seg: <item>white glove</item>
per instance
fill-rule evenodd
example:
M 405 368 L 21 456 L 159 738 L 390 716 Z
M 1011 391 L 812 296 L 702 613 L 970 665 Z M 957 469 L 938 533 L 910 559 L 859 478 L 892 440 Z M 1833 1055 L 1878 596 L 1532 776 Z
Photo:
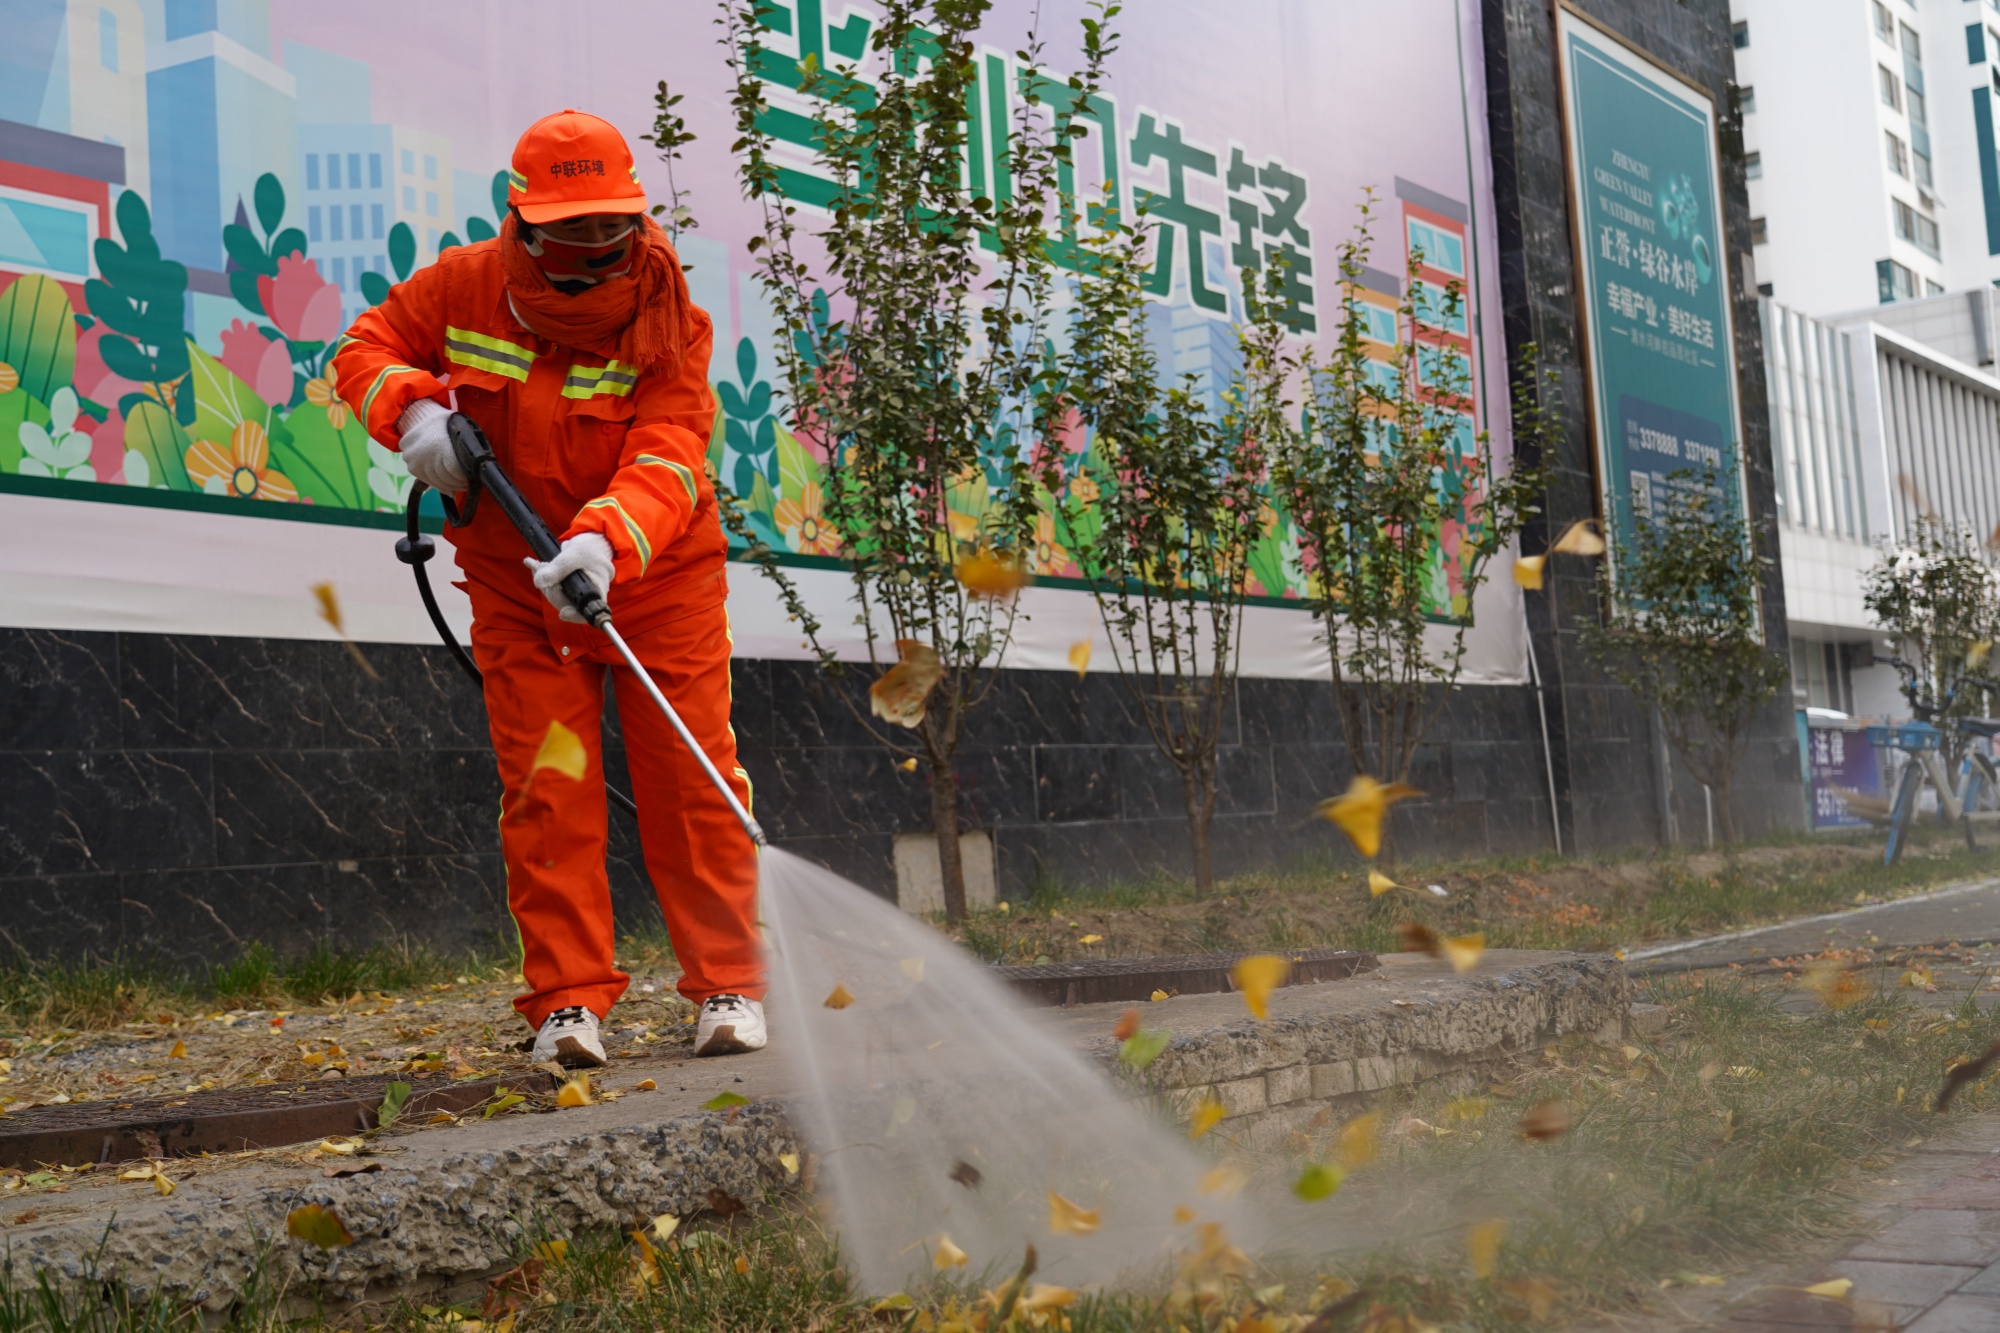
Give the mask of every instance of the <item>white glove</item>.
M 562 620 L 574 623 L 585 623 L 559 585 L 572 573 L 582 571 L 601 595 L 607 594 L 614 575 L 614 552 L 608 540 L 596 532 L 583 532 L 564 541 L 556 558 L 546 562 L 524 557 L 524 564 L 531 570 L 534 584 L 558 611 Z
M 450 411 L 426 397 L 412 402 L 399 417 L 398 425 L 401 432 L 400 451 L 409 474 L 433 489 L 450 494 L 458 494 L 467 490 L 468 480 L 453 450 L 446 427 Z

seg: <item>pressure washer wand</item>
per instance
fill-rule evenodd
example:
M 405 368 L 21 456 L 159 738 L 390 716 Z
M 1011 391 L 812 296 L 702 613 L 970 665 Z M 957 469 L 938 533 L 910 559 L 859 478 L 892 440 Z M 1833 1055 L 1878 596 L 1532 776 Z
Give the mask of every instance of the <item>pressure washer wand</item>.
M 561 550 L 559 541 L 502 470 L 479 426 L 459 412 L 449 416 L 446 428 L 459 461 L 468 478 L 468 511 L 481 489 L 491 495 L 540 561 L 554 560 Z M 608 637 L 719 792 L 756 846 L 768 846 L 767 836 L 736 795 L 613 623 L 605 598 L 581 571 L 569 575 L 560 587 L 583 619 Z M 443 497 L 449 512 L 456 514 L 448 497 Z

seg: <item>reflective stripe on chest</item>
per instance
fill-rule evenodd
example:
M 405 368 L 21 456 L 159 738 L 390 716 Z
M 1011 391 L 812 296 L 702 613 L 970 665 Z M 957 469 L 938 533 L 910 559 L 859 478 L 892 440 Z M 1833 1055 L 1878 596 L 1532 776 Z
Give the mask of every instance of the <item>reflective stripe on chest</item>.
M 498 337 L 447 326 L 445 341 L 446 358 L 450 362 L 482 370 L 524 383 L 528 380 L 536 354 L 532 349 Z
M 614 360 L 603 366 L 597 367 L 572 364 L 568 369 L 562 390 L 563 397 L 574 399 L 585 399 L 600 395 L 629 396 L 637 384 L 637 374 L 633 369 Z

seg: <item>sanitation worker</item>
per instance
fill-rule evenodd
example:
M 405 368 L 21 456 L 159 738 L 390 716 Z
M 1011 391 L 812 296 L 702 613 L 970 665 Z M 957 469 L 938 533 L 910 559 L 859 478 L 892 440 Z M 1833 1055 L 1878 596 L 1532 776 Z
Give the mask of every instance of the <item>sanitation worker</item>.
M 630 981 L 615 965 L 600 727 L 607 674 L 616 695 L 647 865 L 683 975 L 677 988 L 700 1008 L 694 1053 L 719 1056 L 765 1045 L 754 845 L 607 639 L 578 618 L 559 585 L 580 570 L 605 594 L 621 631 L 744 804 L 752 797 L 732 733 L 724 536 L 704 462 L 716 405 L 707 384 L 712 322 L 692 301 L 674 248 L 650 217 L 629 146 L 610 123 L 568 109 L 535 122 L 516 144 L 509 174 L 509 212 L 496 238 L 447 250 L 355 321 L 333 358 L 338 390 L 375 440 L 400 451 L 411 475 L 446 494 L 468 487 L 445 430 L 452 409 L 481 426 L 503 468 L 562 541 L 558 557 L 538 563 L 497 505 L 481 505 L 467 528 L 446 530 L 474 610 L 472 637 L 503 789 L 499 829 L 527 991 L 514 1005 L 537 1031 L 533 1056 L 580 1068 L 607 1063 L 599 1024 Z M 580 740 L 586 767 L 580 779 L 559 757 L 574 752 L 563 731 Z

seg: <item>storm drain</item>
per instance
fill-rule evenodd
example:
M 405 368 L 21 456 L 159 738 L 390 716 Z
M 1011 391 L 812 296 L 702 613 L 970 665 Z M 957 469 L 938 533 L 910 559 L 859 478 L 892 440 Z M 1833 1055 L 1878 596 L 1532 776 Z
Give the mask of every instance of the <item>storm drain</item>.
M 382 1075 L 222 1089 L 120 1102 L 100 1101 L 36 1107 L 10 1112 L 0 1122 L 0 1166 L 31 1170 L 40 1166 L 183 1156 L 276 1147 L 371 1130 L 390 1082 L 410 1082 L 413 1090 L 401 1113 L 404 1118 L 469 1111 L 486 1103 L 501 1085 L 521 1093 L 550 1093 L 557 1081 L 544 1070 L 523 1070 L 513 1074 L 458 1080 L 445 1076 Z
M 1224 992 L 1234 989 L 1230 971 L 1241 958 L 1274 951 L 1292 964 L 1286 985 L 1333 981 L 1377 969 L 1381 964 L 1374 953 L 1349 950 L 1321 949 L 1317 950 L 1256 951 L 1083 961 L 995 969 L 999 978 L 1032 1003 L 1061 1006 L 1101 1002 L 1146 1001 L 1156 992 L 1177 995 Z

